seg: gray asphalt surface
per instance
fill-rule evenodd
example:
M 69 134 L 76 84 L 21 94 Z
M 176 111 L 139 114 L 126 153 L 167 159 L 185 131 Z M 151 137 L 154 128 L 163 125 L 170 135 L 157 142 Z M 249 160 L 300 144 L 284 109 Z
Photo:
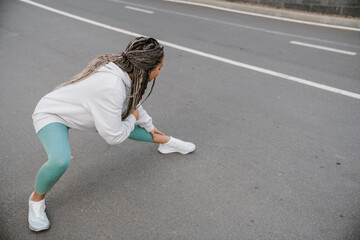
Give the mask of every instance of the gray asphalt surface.
M 165 46 L 166 59 L 152 95 L 144 107 L 153 118 L 155 126 L 169 135 L 194 142 L 198 149 L 191 155 L 160 155 L 155 144 L 127 141 L 108 150 L 105 141 L 96 133 L 70 130 L 70 138 L 73 159 L 70 167 L 47 197 L 47 213 L 52 225 L 47 232 L 33 233 L 27 227 L 27 203 L 38 170 L 47 158 L 33 129 L 31 115 L 39 99 L 55 87 L 83 69 L 90 60 L 103 53 L 122 51 L 133 37 L 72 19 L 19 1 L 2 1 L 0 5 L 0 59 L 1 97 L 0 120 L 1 133 L 0 176 L 0 239 L 285 239 L 360 239 L 360 100 L 217 61 Z M 154 0 L 119 1 L 71 0 L 39 0 L 38 2 L 53 8 L 106 24 L 251 65 L 283 73 L 360 94 L 360 33 L 260 18 L 206 8 Z M 289 44 L 291 40 L 356 52 L 357 56 L 352 56 Z M 128 9 L 124 6 L 140 7 L 155 12 L 148 14 Z

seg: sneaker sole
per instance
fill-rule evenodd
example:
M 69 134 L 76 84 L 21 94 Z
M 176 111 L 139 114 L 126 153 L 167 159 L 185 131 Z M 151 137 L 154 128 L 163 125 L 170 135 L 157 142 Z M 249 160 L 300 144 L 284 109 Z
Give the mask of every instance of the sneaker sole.
M 37 232 L 49 229 L 50 225 L 44 228 L 37 229 L 33 228 L 29 223 L 29 226 L 30 230 Z
M 187 154 L 191 153 L 195 151 L 195 147 L 193 150 L 185 152 L 184 151 L 182 152 L 175 149 L 171 149 L 165 150 L 158 149 L 159 152 L 163 154 L 178 153 L 180 153 L 184 155 Z

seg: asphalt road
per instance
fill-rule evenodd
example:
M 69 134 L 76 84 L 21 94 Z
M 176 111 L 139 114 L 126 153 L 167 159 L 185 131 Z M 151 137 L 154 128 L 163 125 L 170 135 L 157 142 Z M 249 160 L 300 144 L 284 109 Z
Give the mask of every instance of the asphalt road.
M 79 0 L 42 0 L 36 1 L 52 8 L 116 28 L 112 30 L 77 20 L 31 4 L 14 0 L 0 2 L 0 68 L 1 90 L 0 125 L 1 129 L 0 164 L 0 239 L 263 239 L 353 239 L 360 240 L 360 98 L 360 32 L 328 28 L 250 16 L 207 8 L 157 0 L 111 1 Z M 52 225 L 47 232 L 33 233 L 27 227 L 27 203 L 38 170 L 47 158 L 33 129 L 31 115 L 39 99 L 55 87 L 83 69 L 90 60 L 103 53 L 123 51 L 133 36 L 119 32 L 119 28 L 165 41 L 165 62 L 152 95 L 144 107 L 153 118 L 156 127 L 170 135 L 194 142 L 197 146 L 196 152 L 190 155 L 160 155 L 155 144 L 127 141 L 108 150 L 105 141 L 96 133 L 70 130 L 70 138 L 73 159 L 70 167 L 47 197 L 47 213 Z M 295 41 L 358 53 L 351 55 L 290 44 Z M 323 85 L 324 89 L 289 80 L 280 76 L 268 75 L 272 71 Z M 210 54 L 205 56 L 171 47 L 170 43 Z M 259 71 L 227 63 L 224 59 L 257 67 Z M 354 93 L 350 96 L 329 91 L 330 87 Z M 133 7 L 153 12 L 141 12 Z M 223 57 L 216 61 L 211 56 Z

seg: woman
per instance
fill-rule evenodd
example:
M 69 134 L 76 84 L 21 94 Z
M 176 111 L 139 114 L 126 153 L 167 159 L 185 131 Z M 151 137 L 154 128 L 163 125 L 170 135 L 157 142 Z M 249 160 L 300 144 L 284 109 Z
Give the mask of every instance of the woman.
M 164 53 L 163 48 L 154 38 L 138 37 L 129 43 L 125 51 L 120 54 L 108 54 L 100 56 L 94 60 L 78 75 L 68 82 L 61 84 L 52 92 L 44 96 L 39 102 L 33 114 L 34 127 L 44 148 L 48 155 L 48 161 L 40 168 L 35 181 L 35 190 L 29 198 L 29 215 L 28 219 L 30 229 L 34 231 L 40 231 L 48 229 L 50 224 L 45 212 L 45 196 L 59 179 L 69 166 L 71 157 L 68 133 L 69 128 L 91 131 L 97 131 L 106 142 L 111 145 L 119 144 L 129 137 L 135 140 L 159 143 L 159 152 L 166 154 L 176 152 L 186 154 L 195 151 L 195 145 L 166 135 L 153 126 L 152 119 L 141 106 L 140 101 L 145 92 L 148 82 L 154 80 L 149 96 L 154 85 L 155 79 L 158 76 L 164 60 Z

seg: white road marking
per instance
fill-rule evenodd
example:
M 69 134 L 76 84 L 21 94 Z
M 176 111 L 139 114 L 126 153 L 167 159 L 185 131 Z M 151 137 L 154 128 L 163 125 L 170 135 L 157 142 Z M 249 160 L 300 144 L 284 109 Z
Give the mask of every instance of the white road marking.
M 350 55 L 354 56 L 358 53 L 354 52 L 353 52 L 332 48 L 316 45 L 306 43 L 295 41 L 290 41 L 291 44 L 293 44 L 307 47 L 319 49 L 333 52 L 340 53 L 348 55 Z
M 300 35 L 287 33 L 283 32 L 275 31 L 267 29 L 255 27 L 250 26 L 236 23 L 228 22 L 210 18 L 194 15 L 178 12 L 165 9 L 146 6 L 147 9 L 150 9 L 158 12 L 162 12 L 197 19 L 216 23 L 223 24 L 236 27 L 252 30 L 269 33 L 271 34 L 289 37 L 308 40 L 315 41 L 337 45 L 347 47 L 349 47 L 353 48 L 360 49 L 360 46 L 358 45 L 349 44 L 341 42 L 336 42 L 312 37 L 308 37 Z M 121 0 L 107 0 L 115 3 L 119 3 L 131 5 L 137 7 L 146 7 L 143 5 Z
M 360 28 L 355 28 L 342 26 L 326 24 L 312 22 L 306 21 L 298 20 L 287 18 L 273 16 L 255 13 L 238 10 L 221 7 L 206 4 L 200 3 L 192 2 L 177 0 L 163 0 L 163 1 L 179 3 L 191 5 L 200 6 L 219 10 L 231 12 L 260 17 L 279 20 L 298 23 L 312 25 L 331 28 L 346 30 L 356 31 L 360 31 Z
M 129 6 L 125 6 L 125 8 L 132 10 L 146 13 L 151 14 L 152 14 L 155 12 L 147 10 L 134 7 Z
M 360 94 L 355 93 L 340 89 L 321 84 L 304 79 L 262 68 L 250 65 L 221 57 L 200 51 L 193 49 L 185 47 L 165 41 L 159 40 L 159 43 L 169 47 L 177 49 L 197 55 L 209 58 L 215 60 L 247 69 L 277 77 L 296 82 L 306 85 L 321 89 L 353 98 L 360 99 Z M 49 7 L 45 5 L 34 2 L 30 0 L 18 0 L 46 10 L 52 12 L 74 19 L 107 29 L 118 32 L 128 35 L 138 37 L 143 35 L 125 30 L 101 23 L 75 15 L 53 8 Z

